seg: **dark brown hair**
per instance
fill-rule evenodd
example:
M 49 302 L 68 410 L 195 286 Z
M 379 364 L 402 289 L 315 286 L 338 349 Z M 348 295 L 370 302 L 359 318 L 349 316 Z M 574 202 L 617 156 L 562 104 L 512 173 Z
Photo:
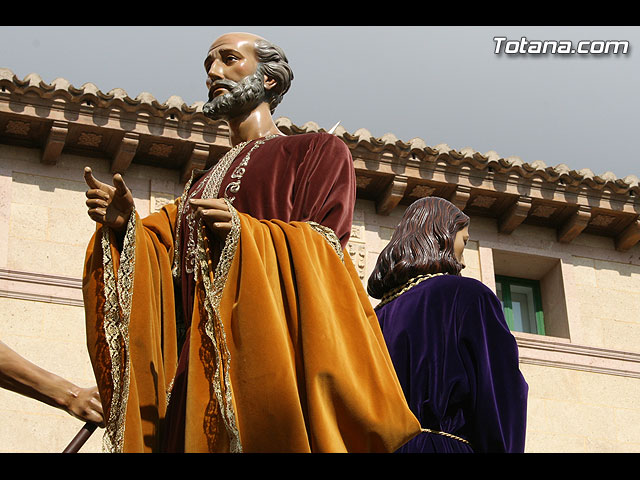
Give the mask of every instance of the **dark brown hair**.
M 469 224 L 469 217 L 449 201 L 438 197 L 425 197 L 414 202 L 406 210 L 389 243 L 380 253 L 375 267 L 368 281 L 367 292 L 374 298 L 381 298 L 386 293 L 402 285 L 412 278 L 422 274 L 445 273 L 458 275 L 463 267 L 455 258 L 454 247 L 456 233 Z

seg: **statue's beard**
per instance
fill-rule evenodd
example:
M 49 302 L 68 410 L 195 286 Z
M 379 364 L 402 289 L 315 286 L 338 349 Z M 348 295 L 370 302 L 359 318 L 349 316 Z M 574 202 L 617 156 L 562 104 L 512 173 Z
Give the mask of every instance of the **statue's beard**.
M 214 82 L 213 86 L 222 86 L 229 91 L 212 99 L 205 103 L 203 107 L 203 113 L 208 117 L 214 120 L 228 120 L 251 111 L 261 103 L 266 100 L 266 93 L 263 82 L 263 75 L 258 69 L 255 73 L 247 76 L 239 82 L 235 82 L 230 80 L 219 80 Z

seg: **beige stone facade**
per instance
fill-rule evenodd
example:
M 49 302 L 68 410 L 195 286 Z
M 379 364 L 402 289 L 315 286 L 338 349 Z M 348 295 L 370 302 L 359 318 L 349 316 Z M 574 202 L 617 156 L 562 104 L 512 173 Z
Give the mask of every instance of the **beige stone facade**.
M 0 229 L 0 339 L 32 362 L 83 387 L 95 384 L 85 342 L 84 311 L 82 304 L 81 278 L 87 242 L 96 227 L 86 214 L 83 173 L 84 165 L 91 165 L 97 178 L 109 176 L 108 165 L 104 161 L 79 156 L 62 154 L 55 167 L 42 167 L 37 149 L 0 145 L 0 195 L 4 217 Z M 0 414 L 3 426 L 0 436 L 0 452 L 61 452 L 82 426 L 81 422 L 61 411 L 25 397 L 0 389 Z M 127 181 L 134 193 L 137 207 L 143 216 L 164 198 L 173 197 L 176 189 L 181 190 L 178 174 L 155 167 L 133 165 L 127 173 Z M 82 452 L 101 452 L 101 434 L 99 429 L 83 448 Z
M 420 196 L 439 195 L 459 205 L 472 218 L 464 275 L 478 279 L 495 290 L 495 274 L 539 280 L 544 311 L 545 335 L 514 332 L 520 349 L 521 369 L 530 387 L 526 452 L 640 452 L 640 278 L 639 189 L 636 177 L 616 178 L 498 157 L 495 152 L 453 151 L 445 145 L 430 147 L 417 138 L 405 143 L 392 136 L 372 138 L 365 129 L 352 134 L 339 128 L 335 133 L 351 148 L 357 175 L 358 195 L 349 250 L 364 284 L 405 208 Z M 35 75 L 19 80 L 10 71 L 0 69 L 0 339 L 31 361 L 84 387 L 95 383 L 86 351 L 81 283 L 85 247 L 95 227 L 86 214 L 82 169 L 89 164 L 98 178 L 108 178 L 116 171 L 123 173 L 142 216 L 178 195 L 191 169 L 213 164 L 228 147 L 227 127 L 206 121 L 199 105 L 187 106 L 176 96 L 162 105 L 146 93 L 133 100 L 120 90 L 104 93 L 90 83 L 76 89 L 61 78 L 48 85 Z M 61 452 L 83 423 L 58 410 L 8 391 L 0 390 L 0 452 Z M 319 129 L 316 125 L 293 126 L 288 119 L 278 119 L 279 127 L 289 135 Z M 101 432 L 96 432 L 81 451 L 100 452 Z

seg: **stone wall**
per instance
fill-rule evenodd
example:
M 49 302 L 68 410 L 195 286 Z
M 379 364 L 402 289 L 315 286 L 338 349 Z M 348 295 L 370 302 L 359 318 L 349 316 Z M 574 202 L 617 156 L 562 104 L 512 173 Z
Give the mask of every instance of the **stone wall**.
M 84 310 L 82 306 L 81 282 L 86 246 L 95 229 L 95 224 L 87 215 L 83 170 L 85 165 L 91 166 L 97 179 L 107 180 L 111 178 L 106 161 L 62 154 L 56 166 L 42 166 L 38 150 L 1 145 L 0 150 L 0 340 L 32 362 L 82 387 L 95 385 L 85 342 Z M 82 422 L 61 411 L 26 397 L 0 389 L 0 415 L 3 427 L 0 431 L 0 452 L 61 452 L 82 426 Z M 170 198 L 179 195 L 181 188 L 176 171 L 134 165 L 127 172 L 126 181 L 135 198 L 137 211 L 144 216 Z M 82 450 L 86 452 L 101 452 L 102 430 L 97 430 Z

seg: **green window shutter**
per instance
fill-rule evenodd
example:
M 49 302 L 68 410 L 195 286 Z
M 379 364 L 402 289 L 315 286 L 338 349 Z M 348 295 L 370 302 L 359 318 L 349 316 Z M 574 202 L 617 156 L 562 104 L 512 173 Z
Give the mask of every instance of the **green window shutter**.
M 508 327 L 513 331 L 518 331 L 545 335 L 544 318 L 539 281 L 496 275 L 496 289 L 503 306 L 503 310 Z

